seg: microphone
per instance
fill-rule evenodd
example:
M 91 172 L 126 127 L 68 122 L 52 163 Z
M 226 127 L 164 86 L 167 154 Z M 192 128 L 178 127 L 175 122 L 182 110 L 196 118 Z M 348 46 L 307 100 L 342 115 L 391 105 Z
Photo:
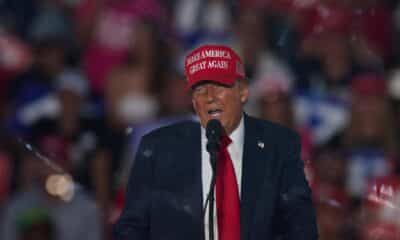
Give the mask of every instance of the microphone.
M 216 156 L 219 150 L 221 137 L 223 133 L 223 129 L 221 124 L 219 120 L 215 119 L 212 119 L 208 121 L 206 128 L 206 133 L 207 143 L 206 148 L 210 155 L 210 161 L 212 168 L 212 169 L 215 174 L 216 160 Z
M 210 162 L 212 169 L 212 175 L 209 192 L 208 193 L 203 212 L 204 215 L 206 209 L 208 205 L 209 207 L 208 218 L 209 240 L 214 240 L 214 190 L 216 182 L 216 168 L 218 155 L 221 142 L 221 137 L 224 131 L 221 124 L 219 120 L 215 119 L 212 119 L 208 121 L 206 128 L 206 133 L 207 143 L 206 148 L 210 155 Z M 203 220 L 204 216 L 203 214 Z

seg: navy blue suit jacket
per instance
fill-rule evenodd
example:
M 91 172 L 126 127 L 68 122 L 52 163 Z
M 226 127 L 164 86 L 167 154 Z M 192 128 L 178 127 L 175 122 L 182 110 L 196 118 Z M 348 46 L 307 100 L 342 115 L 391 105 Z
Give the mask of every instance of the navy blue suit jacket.
M 203 202 L 201 164 L 201 133 L 199 123 L 187 121 L 158 129 L 143 137 L 137 154 L 128 185 L 125 206 L 120 218 L 114 227 L 113 235 L 115 240 L 204 240 L 204 229 L 202 215 L 202 206 Z M 270 122 L 256 119 L 245 115 L 244 123 L 245 131 L 243 154 L 241 201 L 241 240 L 271 239 L 312 240 L 317 239 L 317 232 L 315 215 L 311 199 L 311 192 L 303 172 L 303 164 L 300 158 L 300 145 L 298 135 L 293 131 Z M 264 143 L 264 148 L 260 147 L 258 143 Z

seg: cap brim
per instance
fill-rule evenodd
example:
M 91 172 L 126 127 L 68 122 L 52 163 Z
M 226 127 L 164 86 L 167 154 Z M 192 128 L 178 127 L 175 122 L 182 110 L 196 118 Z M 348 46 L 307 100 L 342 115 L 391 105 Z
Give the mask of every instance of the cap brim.
M 211 77 L 195 79 L 189 79 L 186 87 L 188 90 L 191 89 L 197 85 L 203 83 L 207 82 L 211 82 L 227 86 L 233 86 L 236 80 L 236 77 L 228 76 L 221 76 L 213 78 Z

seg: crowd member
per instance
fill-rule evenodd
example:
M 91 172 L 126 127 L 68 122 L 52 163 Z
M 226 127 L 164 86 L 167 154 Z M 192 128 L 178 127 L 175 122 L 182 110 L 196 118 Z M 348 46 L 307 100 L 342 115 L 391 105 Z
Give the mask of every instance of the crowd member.
M 107 115 L 111 124 L 125 126 L 131 125 L 150 120 L 158 115 L 159 108 L 158 104 L 159 90 L 164 88 L 164 83 L 167 79 L 168 54 L 165 44 L 165 39 L 163 39 L 160 31 L 155 23 L 144 21 L 137 24 L 135 34 L 130 43 L 128 51 L 129 52 L 124 63 L 116 67 L 107 78 L 105 95 Z
M 135 26 L 139 19 L 144 18 L 151 19 L 159 23 L 164 21 L 163 10 L 158 0 L 122 0 L 114 1 L 108 0 L 102 1 L 84 0 L 77 9 L 76 20 L 77 18 L 77 29 L 79 36 L 80 44 L 83 48 L 83 60 L 82 64 L 90 82 L 90 86 L 96 94 L 102 96 L 104 92 L 105 79 L 115 66 L 121 63 L 126 57 L 132 36 L 135 36 Z
M 138 146 L 133 146 L 129 145 L 131 136 L 136 133 L 137 126 L 155 120 L 159 115 L 161 111 L 161 92 L 165 87 L 165 82 L 169 80 L 168 70 L 170 55 L 161 31 L 154 21 L 143 19 L 137 23 L 135 33 L 132 37 L 129 43 L 128 54 L 124 62 L 114 68 L 106 79 L 104 96 L 105 106 L 105 129 L 102 130 L 104 136 L 102 145 L 104 148 L 105 157 L 107 164 L 100 168 L 104 173 L 98 175 L 100 179 L 109 185 L 109 189 L 113 191 L 117 189 L 121 184 L 123 177 L 119 176 L 120 170 L 126 167 L 125 163 L 132 163 L 132 152 Z
M 348 154 L 349 163 L 348 174 L 348 180 L 347 187 L 352 195 L 359 196 L 365 192 L 368 181 L 375 177 L 391 175 L 396 168 L 398 148 L 396 133 L 393 129 L 394 128 L 393 117 L 388 100 L 386 86 L 386 81 L 382 76 L 374 74 L 365 74 L 355 77 L 352 81 L 352 97 L 351 112 L 349 126 L 343 134 L 343 143 Z
M 285 78 L 282 76 L 276 75 L 268 76 L 257 81 L 250 89 L 254 98 L 258 101 L 260 117 L 296 130 L 299 134 L 301 138 L 301 159 L 306 163 L 306 167 L 309 167 L 310 161 L 313 155 L 314 145 L 312 141 L 310 129 L 300 125 L 296 122 L 294 104 L 292 93 L 293 95 L 293 85 L 290 78 Z
M 51 220 L 54 224 L 54 238 L 68 240 L 84 238 L 96 240 L 101 238 L 102 234 L 102 226 L 100 222 L 100 214 L 95 203 L 88 194 L 86 190 L 82 188 L 68 175 L 71 165 L 71 160 L 67 150 L 67 142 L 59 135 L 50 131 L 37 129 L 36 135 L 33 141 L 34 146 L 38 147 L 49 160 L 49 162 L 28 150 L 24 154 L 22 163 L 25 168 L 25 187 L 20 189 L 6 204 L 2 220 L 1 229 L 2 239 L 20 239 L 24 236 L 18 230 L 18 216 L 33 208 L 45 209 L 49 214 Z
M 55 93 L 57 82 L 57 78 L 63 73 L 66 68 L 66 62 L 64 44 L 64 40 L 60 38 L 47 37 L 36 41 L 34 49 L 34 58 L 32 67 L 19 75 L 14 79 L 12 79 L 7 90 L 7 97 L 11 111 L 8 116 L 8 122 L 7 127 L 13 134 L 22 135 L 29 135 L 29 127 L 42 117 L 53 117 L 57 115 L 59 111 L 59 106 L 56 100 Z
M 261 90 L 269 87 L 268 81 L 272 79 L 277 82 L 281 81 L 280 85 L 293 85 L 294 77 L 289 66 L 276 55 L 269 43 L 269 31 L 267 22 L 259 9 L 247 8 L 240 13 L 235 25 L 235 30 L 237 38 L 235 47 L 237 48 L 239 53 L 243 58 L 245 62 L 245 69 L 248 79 L 250 89 L 256 93 L 249 97 L 249 102 L 246 107 L 246 111 L 256 116 L 261 116 L 260 107 L 257 101 L 258 93 Z

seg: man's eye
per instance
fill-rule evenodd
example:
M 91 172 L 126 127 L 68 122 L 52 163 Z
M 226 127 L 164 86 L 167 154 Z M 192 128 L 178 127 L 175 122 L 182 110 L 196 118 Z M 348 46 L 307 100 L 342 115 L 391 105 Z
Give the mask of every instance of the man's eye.
M 205 92 L 205 88 L 201 86 L 199 86 L 195 88 L 195 92 L 198 93 L 204 93 Z

